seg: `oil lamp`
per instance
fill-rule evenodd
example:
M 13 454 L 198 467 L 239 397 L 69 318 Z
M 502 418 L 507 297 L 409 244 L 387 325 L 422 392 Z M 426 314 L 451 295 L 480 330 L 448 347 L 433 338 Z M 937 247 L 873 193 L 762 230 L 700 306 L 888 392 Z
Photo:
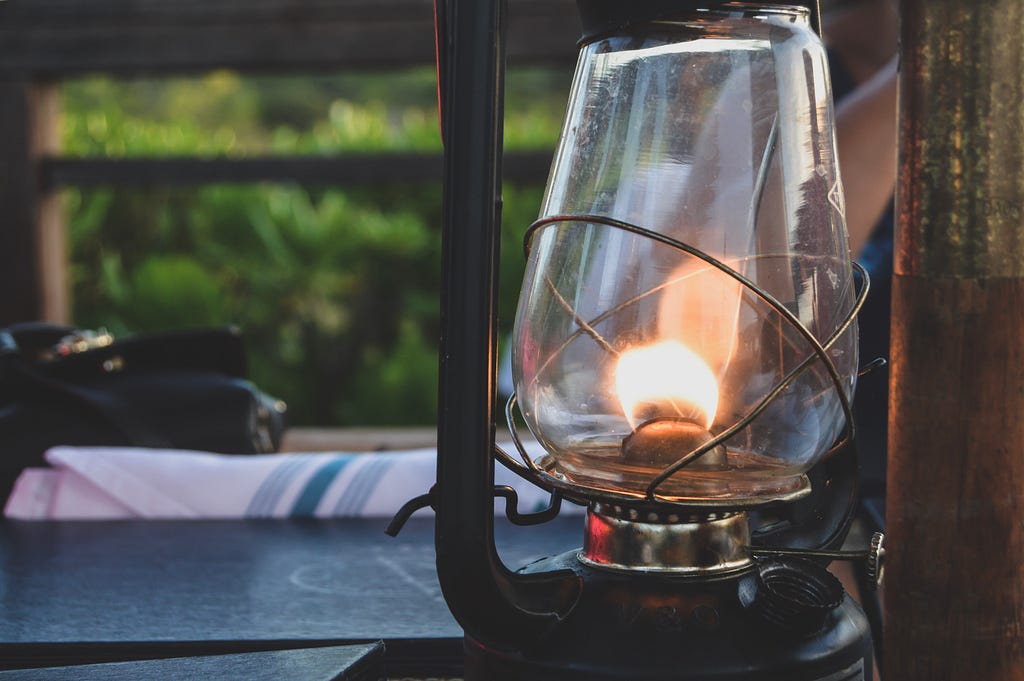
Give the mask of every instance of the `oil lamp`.
M 836 165 L 831 98 L 816 6 L 728 2 L 578 0 L 584 33 L 566 117 L 540 214 L 525 238 L 528 261 L 514 331 L 515 394 L 505 409 L 520 458 L 495 447 L 493 436 L 496 230 L 499 217 L 502 3 L 449 1 L 438 8 L 446 172 L 442 365 L 437 486 L 405 510 L 429 504 L 435 509 L 438 574 L 449 606 L 466 631 L 467 679 L 696 679 L 834 681 L 871 678 L 870 637 L 864 616 L 825 567 L 846 535 L 857 478 L 850 410 L 858 363 L 854 317 L 867 286 L 858 291 L 847 245 L 842 191 Z M 493 496 L 505 496 L 512 521 L 527 525 L 553 517 L 563 499 L 588 506 L 581 549 L 512 570 L 500 563 L 493 543 Z M 519 514 L 510 489 L 493 489 L 493 459 L 551 492 L 552 508 L 537 515 Z M 544 453 L 533 458 L 517 433 L 516 409 Z

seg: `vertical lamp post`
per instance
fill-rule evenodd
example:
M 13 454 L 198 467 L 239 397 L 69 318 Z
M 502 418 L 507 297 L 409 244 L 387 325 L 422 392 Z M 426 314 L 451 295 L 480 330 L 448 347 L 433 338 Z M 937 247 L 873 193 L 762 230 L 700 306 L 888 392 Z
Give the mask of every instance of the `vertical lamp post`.
M 952 0 L 903 0 L 898 223 L 894 268 L 891 397 L 887 521 L 895 549 L 887 569 L 885 678 L 938 681 L 973 678 L 1001 681 L 1024 678 L 1024 394 L 1024 109 L 1024 4 L 1010 0 L 963 3 Z

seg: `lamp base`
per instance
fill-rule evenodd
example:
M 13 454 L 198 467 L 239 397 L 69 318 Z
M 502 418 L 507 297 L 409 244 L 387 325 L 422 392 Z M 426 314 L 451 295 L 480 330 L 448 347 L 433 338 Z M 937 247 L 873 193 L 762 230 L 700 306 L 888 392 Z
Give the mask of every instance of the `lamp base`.
M 524 572 L 572 569 L 583 579 L 581 600 L 566 618 L 523 651 L 484 644 L 467 637 L 465 681 L 871 681 L 871 634 L 864 614 L 823 567 L 800 559 L 761 565 L 742 574 L 714 579 L 695 579 L 652 574 L 624 574 L 588 567 L 573 552 L 531 564 Z

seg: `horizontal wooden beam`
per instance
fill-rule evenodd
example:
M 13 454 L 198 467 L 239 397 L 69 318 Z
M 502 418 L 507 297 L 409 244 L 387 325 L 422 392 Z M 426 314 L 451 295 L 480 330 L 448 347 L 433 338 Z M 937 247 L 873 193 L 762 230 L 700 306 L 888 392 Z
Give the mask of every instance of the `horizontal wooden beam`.
M 433 0 L 173 0 L 33 0 L 25 2 L 0 2 L 0 71 L 51 77 L 97 72 L 121 75 L 202 71 L 217 68 L 275 71 L 390 68 L 434 63 Z M 559 64 L 570 68 L 574 62 L 580 27 L 573 0 L 510 0 L 507 54 L 513 64 Z
M 440 154 L 393 153 L 315 158 L 307 157 L 271 157 L 236 159 L 172 158 L 92 159 L 46 158 L 40 164 L 40 177 L 44 190 L 67 187 L 174 185 L 198 185 L 214 183 L 287 182 L 315 185 L 372 185 L 441 182 L 442 160 Z M 510 152 L 504 155 L 504 176 L 507 181 L 525 183 L 544 183 L 553 157 L 550 151 Z

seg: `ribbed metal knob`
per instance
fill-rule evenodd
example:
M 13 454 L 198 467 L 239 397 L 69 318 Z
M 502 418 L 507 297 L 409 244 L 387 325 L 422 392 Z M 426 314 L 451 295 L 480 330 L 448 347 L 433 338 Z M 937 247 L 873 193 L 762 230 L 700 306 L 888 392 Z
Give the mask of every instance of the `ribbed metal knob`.
M 886 550 L 884 545 L 885 535 L 881 532 L 875 532 L 871 539 L 867 561 L 867 569 L 868 575 L 874 588 L 878 589 L 881 585 L 884 578 L 884 563 Z

